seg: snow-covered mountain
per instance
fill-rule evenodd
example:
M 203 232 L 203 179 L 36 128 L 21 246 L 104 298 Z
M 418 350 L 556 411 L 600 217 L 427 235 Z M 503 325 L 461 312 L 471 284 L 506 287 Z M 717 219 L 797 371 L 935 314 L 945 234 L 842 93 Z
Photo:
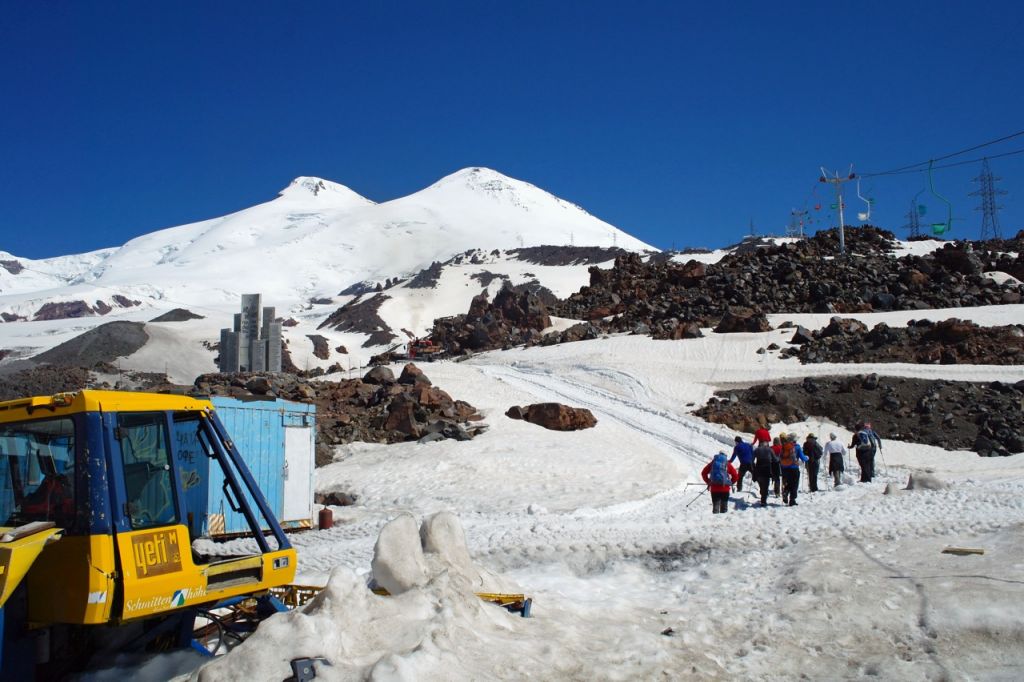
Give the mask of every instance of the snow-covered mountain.
M 120 247 L 80 255 L 32 261 L 0 252 L 0 303 L 0 349 L 15 350 L 11 357 L 28 357 L 112 318 L 146 321 L 177 306 L 205 315 L 206 320 L 177 323 L 176 332 L 189 335 L 188 345 L 179 345 L 176 355 L 201 348 L 200 340 L 215 341 L 220 327 L 229 325 L 241 293 L 259 292 L 282 316 L 297 319 L 288 336 L 301 340 L 297 361 L 308 363 L 306 333 L 313 333 L 321 320 L 353 297 L 340 292 L 410 278 L 427 267 L 473 249 L 482 254 L 475 271 L 446 272 L 440 283 L 446 294 L 398 286 L 388 291 L 389 303 L 380 313 L 390 327 L 424 333 L 436 316 L 465 312 L 470 298 L 484 287 L 472 274 L 487 267 L 514 284 L 534 280 L 564 295 L 587 283 L 586 264 L 551 269 L 506 256 L 509 249 L 546 245 L 617 247 L 629 250 L 647 250 L 652 247 L 538 187 L 485 168 L 469 168 L 457 172 L 412 195 L 377 204 L 342 185 L 314 177 L 298 177 L 273 200 L 218 218 L 161 230 L 133 239 Z M 181 371 L 212 370 L 212 352 L 203 349 L 202 357 L 194 356 Z M 331 341 L 359 349 L 366 334 L 348 337 L 328 332 Z M 331 305 L 311 306 L 311 300 L 330 301 Z M 366 357 L 352 357 L 353 365 Z

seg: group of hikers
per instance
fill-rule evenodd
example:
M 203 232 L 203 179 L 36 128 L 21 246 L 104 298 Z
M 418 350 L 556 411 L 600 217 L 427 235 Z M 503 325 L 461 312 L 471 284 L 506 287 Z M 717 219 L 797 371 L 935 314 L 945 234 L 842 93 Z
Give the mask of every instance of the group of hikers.
M 784 505 L 796 506 L 800 482 L 801 466 L 806 464 L 809 492 L 817 492 L 821 460 L 828 455 L 827 474 L 833 478 L 835 487 L 841 485 L 841 477 L 846 468 L 845 461 L 847 450 L 834 432 L 829 434 L 829 441 L 822 447 L 814 433 L 808 434 L 802 446 L 794 433 L 781 433 L 773 439 L 767 427 L 758 428 L 750 444 L 737 435 L 731 458 L 721 451 L 703 468 L 702 477 L 711 494 L 713 513 L 725 513 L 733 486 L 742 493 L 744 475 L 749 472 L 759 488 L 761 506 L 766 508 L 770 484 L 774 487 L 774 495 L 781 498 Z M 881 439 L 868 422 L 857 422 L 849 448 L 855 452 L 859 466 L 861 482 L 870 482 L 874 476 L 874 458 L 881 449 Z M 739 470 L 731 464 L 738 460 Z

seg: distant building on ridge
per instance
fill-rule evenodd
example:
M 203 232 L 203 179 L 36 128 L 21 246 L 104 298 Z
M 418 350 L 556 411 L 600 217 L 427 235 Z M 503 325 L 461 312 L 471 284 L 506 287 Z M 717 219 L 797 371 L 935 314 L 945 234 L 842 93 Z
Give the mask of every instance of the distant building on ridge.
M 220 372 L 280 372 L 282 361 L 282 323 L 275 319 L 275 307 L 261 307 L 262 294 L 242 294 L 241 299 L 241 312 L 234 315 L 233 329 L 222 328 L 220 336 L 220 347 L 219 368 Z

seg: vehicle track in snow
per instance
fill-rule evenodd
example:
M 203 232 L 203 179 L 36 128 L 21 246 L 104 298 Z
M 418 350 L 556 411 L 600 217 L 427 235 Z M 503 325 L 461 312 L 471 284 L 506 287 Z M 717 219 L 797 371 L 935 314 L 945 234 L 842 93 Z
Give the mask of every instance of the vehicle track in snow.
M 688 506 L 701 490 L 700 486 L 687 487 L 697 468 L 703 466 L 716 449 L 730 450 L 732 443 L 722 428 L 657 406 L 657 397 L 636 377 L 616 369 L 578 364 L 558 373 L 538 365 L 480 365 L 480 372 L 537 396 L 542 401 L 553 400 L 592 410 L 599 419 L 610 419 L 653 443 L 684 470 L 692 472 L 669 487 L 642 499 L 595 508 L 583 508 L 563 513 L 541 513 L 524 522 L 522 517 L 489 517 L 466 520 L 472 545 L 498 567 L 513 568 L 530 563 L 560 561 L 575 565 L 579 571 L 598 570 L 614 560 L 638 560 L 658 564 L 687 561 L 701 553 L 716 550 L 780 549 L 797 542 L 849 534 L 868 539 L 893 539 L 908 535 L 938 535 L 959 531 L 982 531 L 1024 521 L 1024 505 L 1016 494 L 1024 490 L 1024 481 L 1010 481 L 994 487 L 967 483 L 950 490 L 887 497 L 880 494 L 888 482 L 905 482 L 906 469 L 897 467 L 871 484 L 847 486 L 842 490 L 828 493 L 810 494 L 803 475 L 800 510 L 774 506 L 766 510 L 754 507 L 749 491 L 732 495 L 733 513 L 721 518 L 708 514 L 705 499 Z M 964 511 L 975 504 L 991 508 L 988 517 L 1002 519 L 991 527 L 964 519 Z M 623 390 L 615 391 L 594 384 L 608 381 Z

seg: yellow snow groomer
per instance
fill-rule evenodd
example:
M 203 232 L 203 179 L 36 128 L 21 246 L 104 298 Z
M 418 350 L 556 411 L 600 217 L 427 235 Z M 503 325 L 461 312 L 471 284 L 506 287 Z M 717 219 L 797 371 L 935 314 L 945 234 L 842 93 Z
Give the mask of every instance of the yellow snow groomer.
M 296 554 L 209 401 L 177 395 L 85 390 L 78 392 L 0 402 L 0 627 L 3 633 L 0 679 L 56 678 L 85 664 L 90 656 L 129 650 L 150 650 L 190 645 L 196 616 L 249 596 L 270 599 L 269 589 L 293 582 Z M 215 470 L 232 509 L 245 516 L 252 537 L 220 544 L 199 535 L 207 504 L 205 479 Z

